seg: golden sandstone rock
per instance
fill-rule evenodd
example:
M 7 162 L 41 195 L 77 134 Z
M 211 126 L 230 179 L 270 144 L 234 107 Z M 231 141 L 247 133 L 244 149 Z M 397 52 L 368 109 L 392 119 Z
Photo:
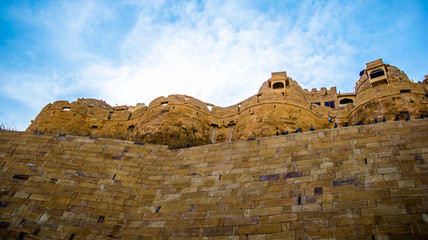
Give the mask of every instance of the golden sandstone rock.
M 356 82 L 355 93 L 337 93 L 336 88 L 316 90 L 304 90 L 284 72 L 272 73 L 271 78 L 264 82 L 257 94 L 235 105 L 224 108 L 215 106 L 185 95 L 171 95 L 167 97 L 160 97 L 151 102 L 148 107 L 144 105 L 111 107 L 103 101 L 92 99 L 79 99 L 75 102 L 59 101 L 47 105 L 40 113 L 28 128 L 28 132 L 43 132 L 123 139 L 146 143 L 163 144 L 175 148 L 200 145 L 284 134 L 299 131 L 305 131 L 331 128 L 338 126 L 358 125 L 398 119 L 425 117 L 428 113 L 427 97 L 428 91 L 428 83 L 426 79 L 421 83 L 414 83 L 398 68 L 383 63 L 382 58 L 366 64 L 367 68 L 360 73 L 360 79 Z

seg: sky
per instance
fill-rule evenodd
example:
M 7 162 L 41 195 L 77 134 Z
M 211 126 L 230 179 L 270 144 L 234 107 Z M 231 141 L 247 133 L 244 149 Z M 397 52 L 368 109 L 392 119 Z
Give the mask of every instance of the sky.
M 89 98 L 102 99 L 112 106 L 142 103 L 148 104 L 157 97 L 175 94 L 186 94 L 208 103 L 223 107 L 233 105 L 257 93 L 263 82 L 270 78 L 272 72 L 287 71 L 287 75 L 307 89 L 336 86 L 339 92 L 353 92 L 361 70 L 365 68 L 365 63 L 381 58 L 384 62 L 398 67 L 415 81 L 422 81 L 428 72 L 428 1 L 420 0 L 371 0 L 339 1 L 284 0 L 280 1 L 264 0 L 200 0 L 196 1 L 138 0 L 88 0 L 60 1 L 0 0 L 0 122 L 21 131 L 25 130 L 45 105 L 58 100 L 75 101 L 79 98 Z

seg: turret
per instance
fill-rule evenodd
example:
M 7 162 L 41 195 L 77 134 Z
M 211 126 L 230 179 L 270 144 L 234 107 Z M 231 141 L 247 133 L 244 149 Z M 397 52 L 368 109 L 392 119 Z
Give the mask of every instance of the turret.
M 268 81 L 269 90 L 270 89 L 272 90 L 284 92 L 286 88 L 288 88 L 290 84 L 289 83 L 286 72 L 285 71 L 283 72 L 274 72 L 271 74 L 271 78 Z
M 386 72 L 387 70 L 384 63 L 383 63 L 382 59 L 380 59 L 367 63 L 366 64 L 366 68 L 369 78 L 370 83 L 372 87 L 376 86 L 376 85 L 384 83 L 388 83 L 387 75 Z

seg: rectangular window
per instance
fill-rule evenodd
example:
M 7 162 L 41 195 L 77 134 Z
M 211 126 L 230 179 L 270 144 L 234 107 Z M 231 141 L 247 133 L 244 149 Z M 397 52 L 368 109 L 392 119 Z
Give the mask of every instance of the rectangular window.
M 329 102 L 324 102 L 325 106 L 332 108 L 336 108 L 335 107 L 334 101 L 327 101 Z
M 321 105 L 320 102 L 314 102 L 311 104 L 315 104 L 320 106 Z
M 372 79 L 377 77 L 384 76 L 385 74 L 383 70 L 382 69 L 378 69 L 373 71 L 370 73 L 370 78 Z

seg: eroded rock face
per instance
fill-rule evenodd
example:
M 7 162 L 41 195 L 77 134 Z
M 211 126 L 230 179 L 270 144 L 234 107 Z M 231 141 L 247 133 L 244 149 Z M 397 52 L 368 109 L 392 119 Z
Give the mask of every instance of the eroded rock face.
M 46 106 L 26 130 L 32 132 L 43 132 L 123 139 L 149 143 L 168 145 L 173 148 L 185 147 L 243 139 L 249 139 L 295 132 L 331 128 L 336 126 L 373 123 L 385 119 L 389 121 L 394 119 L 417 118 L 428 115 L 427 101 L 428 91 L 428 82 L 412 83 L 405 74 L 396 67 L 384 64 L 380 59 L 366 64 L 367 68 L 360 73 L 360 79 L 356 82 L 356 93 L 337 94 L 336 88 L 307 91 L 303 89 L 284 72 L 272 73 L 272 77 L 263 83 L 257 94 L 237 104 L 224 108 L 218 107 L 184 95 L 173 95 L 166 97 L 160 97 L 151 102 L 148 107 L 143 104 L 113 107 L 101 100 L 89 99 L 79 99 L 74 102 L 58 101 Z
M 209 115 L 205 112 L 185 105 L 185 103 L 176 102 L 166 105 L 151 108 L 137 122 L 134 129 L 130 135 L 131 139 L 137 140 L 143 142 L 168 145 L 172 147 L 182 147 L 209 144 L 210 142 L 210 128 L 208 124 L 208 119 Z

